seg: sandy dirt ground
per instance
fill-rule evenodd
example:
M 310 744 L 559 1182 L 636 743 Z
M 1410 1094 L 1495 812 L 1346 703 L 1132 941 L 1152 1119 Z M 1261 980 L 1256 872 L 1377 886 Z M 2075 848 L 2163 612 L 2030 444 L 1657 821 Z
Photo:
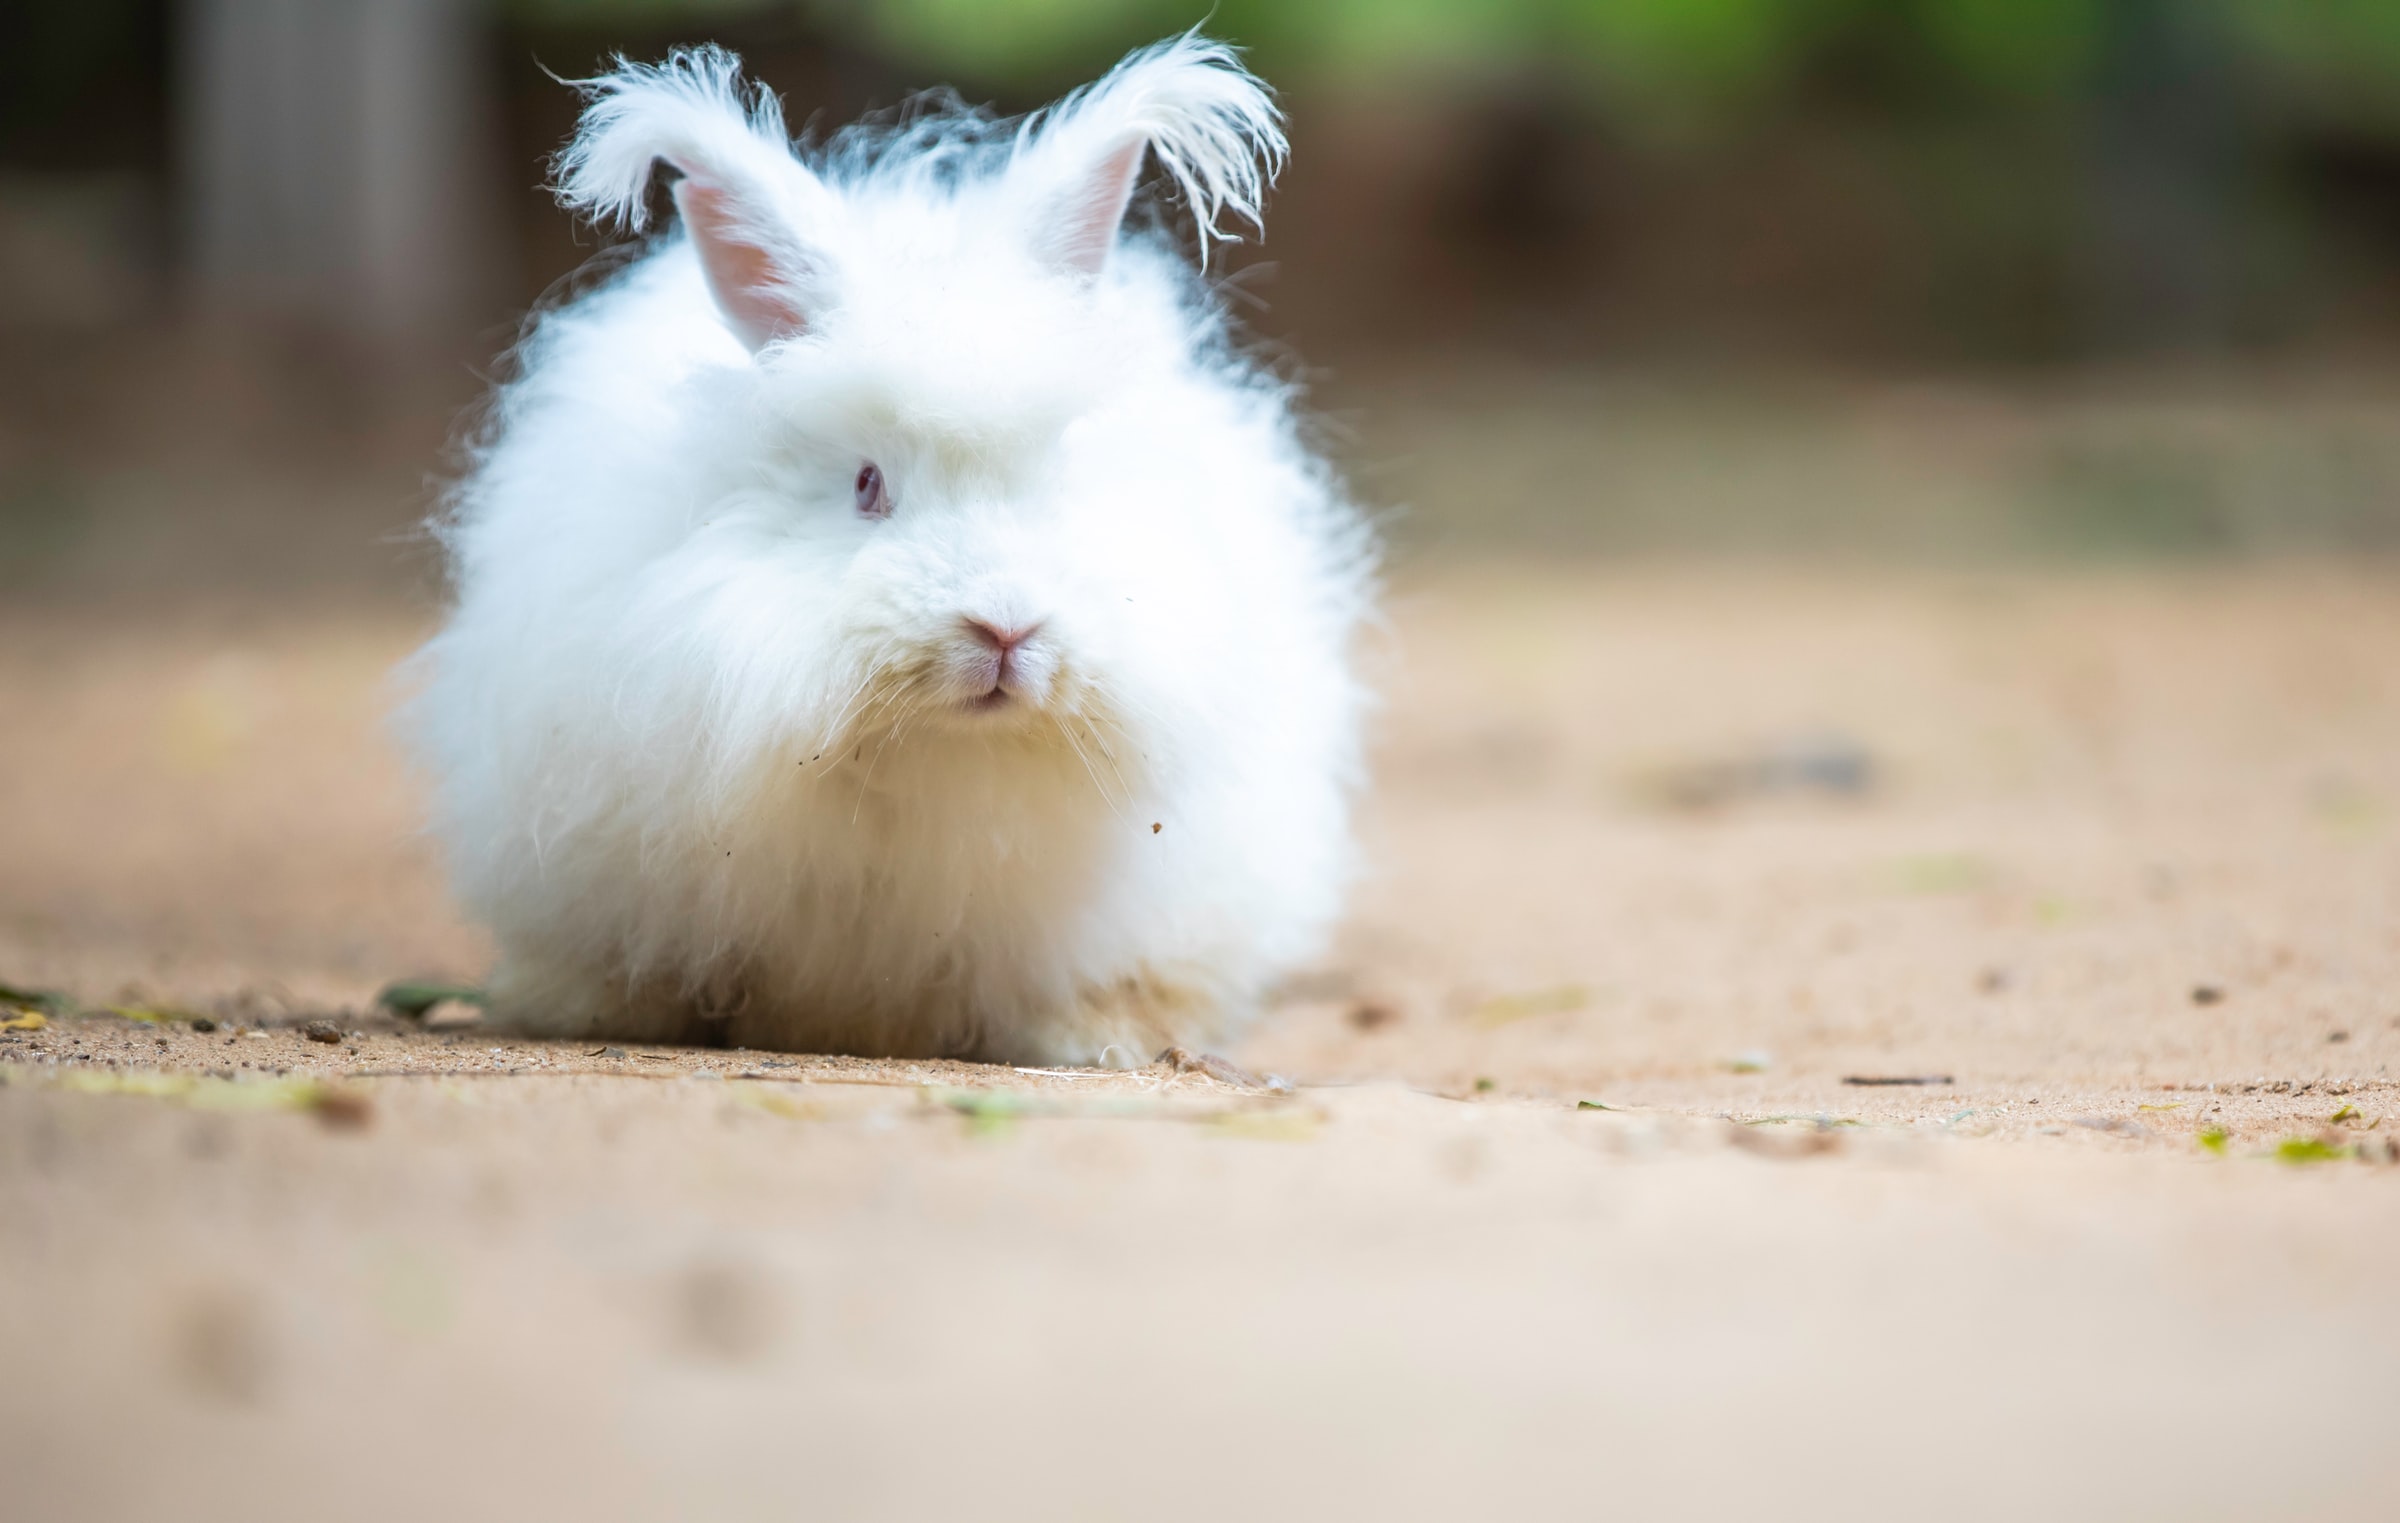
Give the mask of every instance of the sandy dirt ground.
M 424 627 L 406 607 L 23 606 L 0 612 L 0 981 L 74 997 L 0 1036 L 0 1494 L 14 1517 L 1395 1517 L 1564 1515 L 2240 1519 L 2386 1515 L 2400 1488 L 2400 643 L 2400 576 L 2324 565 L 1993 574 L 1517 563 L 1404 572 L 1372 657 L 1388 694 L 1365 830 L 1371 869 L 1336 948 L 1229 1057 L 1289 1090 L 1160 1069 L 1124 1075 L 503 1041 L 449 1005 L 418 1025 L 373 1008 L 392 977 L 477 978 L 485 945 L 450 909 L 380 721 L 388 669 Z

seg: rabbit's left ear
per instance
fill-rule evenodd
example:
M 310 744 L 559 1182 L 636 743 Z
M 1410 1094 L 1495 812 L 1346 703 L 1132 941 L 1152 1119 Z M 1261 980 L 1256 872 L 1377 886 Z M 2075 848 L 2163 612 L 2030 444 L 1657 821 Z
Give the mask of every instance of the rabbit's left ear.
M 1191 207 L 1200 230 L 1202 260 L 1211 239 L 1233 237 L 1217 227 L 1224 212 L 1259 228 L 1262 198 L 1289 152 L 1277 109 L 1264 85 L 1244 69 L 1231 48 L 1190 33 L 1132 54 L 1103 79 L 1029 121 L 1018 135 L 1007 176 L 1032 219 L 1031 236 L 1038 256 L 1062 272 L 1093 277 L 1105 268 L 1145 157 L 1152 149 Z
M 601 217 L 614 216 L 638 230 L 647 218 L 644 196 L 653 165 L 662 158 L 682 173 L 672 192 L 713 298 L 729 326 L 753 351 L 807 331 L 812 314 L 829 299 L 829 263 L 810 233 L 821 234 L 838 213 L 832 194 L 790 151 L 779 105 L 770 92 L 742 88 L 738 58 L 714 47 L 676 53 L 657 68 L 628 64 L 581 86 L 592 102 L 556 167 L 561 201 Z

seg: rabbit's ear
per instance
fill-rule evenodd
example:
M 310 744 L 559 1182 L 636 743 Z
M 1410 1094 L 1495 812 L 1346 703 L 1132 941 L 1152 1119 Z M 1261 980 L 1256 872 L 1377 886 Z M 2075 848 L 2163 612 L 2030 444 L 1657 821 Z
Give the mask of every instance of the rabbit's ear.
M 578 85 L 590 101 L 575 136 L 554 165 L 558 195 L 564 204 L 639 231 L 648 219 L 644 198 L 653 165 L 662 158 L 682 173 L 672 192 L 716 303 L 732 330 L 753 350 L 806 332 L 810 313 L 827 299 L 828 260 L 800 229 L 827 227 L 836 210 L 832 193 L 791 154 L 777 99 L 763 88 L 744 89 L 737 57 L 713 47 L 677 52 L 656 68 L 619 61 L 613 72 Z
M 1032 234 L 1038 255 L 1061 270 L 1089 276 L 1104 269 L 1146 154 L 1152 149 L 1189 204 L 1200 231 L 1202 261 L 1211 239 L 1233 237 L 1217 226 L 1222 213 L 1260 227 L 1260 203 L 1289 151 L 1277 109 L 1265 86 L 1241 66 L 1234 49 L 1187 33 L 1129 56 L 1105 78 L 1027 122 L 1018 134 L 1008 175 L 1034 219 Z
M 738 192 L 704 173 L 679 164 L 686 175 L 673 186 L 674 199 L 696 249 L 714 301 L 732 328 L 752 350 L 805 333 L 820 277 L 817 258 L 794 241 L 779 236 L 771 224 L 764 223 Z

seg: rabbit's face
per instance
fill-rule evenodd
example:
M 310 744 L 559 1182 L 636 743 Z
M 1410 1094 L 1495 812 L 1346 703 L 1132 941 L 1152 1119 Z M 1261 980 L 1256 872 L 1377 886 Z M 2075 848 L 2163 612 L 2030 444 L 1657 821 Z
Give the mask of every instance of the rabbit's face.
M 1142 579 L 1130 565 L 1122 485 L 1108 476 L 1111 398 L 1134 380 L 1082 292 L 1059 290 L 1038 301 L 1019 283 L 1005 305 L 954 279 L 944 300 L 927 301 L 922 278 L 900 282 L 909 298 L 878 304 L 870 289 L 824 317 L 820 332 L 761 358 L 763 409 L 746 421 L 768 443 L 759 468 L 700 532 L 734 531 L 754 570 L 726 582 L 726 595 L 787 610 L 773 628 L 783 664 L 813 668 L 811 732 L 832 741 L 847 731 L 1029 731 L 1119 720 L 1131 682 Z

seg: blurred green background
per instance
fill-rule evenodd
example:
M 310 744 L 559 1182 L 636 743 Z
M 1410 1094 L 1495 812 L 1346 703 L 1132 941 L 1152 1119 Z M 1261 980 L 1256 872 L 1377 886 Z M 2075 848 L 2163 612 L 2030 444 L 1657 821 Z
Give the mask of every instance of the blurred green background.
M 1041 104 L 1140 44 L 1195 24 L 1243 45 L 1289 106 L 1296 154 L 1260 243 L 1224 273 L 1259 342 L 1309 379 L 1333 444 L 1412 554 L 1560 547 L 1623 554 L 2127 557 L 2378 551 L 2400 530 L 2400 3 L 2354 0 L 1229 0 L 199 0 L 23 0 L 0 15 L 0 576 L 21 589 L 269 578 L 299 590 L 423 577 L 387 540 L 424 508 L 449 427 L 530 304 L 598 246 L 541 192 L 542 164 L 571 126 L 575 99 L 551 78 L 705 39 L 735 47 L 816 131 L 941 82 L 1008 112 Z

